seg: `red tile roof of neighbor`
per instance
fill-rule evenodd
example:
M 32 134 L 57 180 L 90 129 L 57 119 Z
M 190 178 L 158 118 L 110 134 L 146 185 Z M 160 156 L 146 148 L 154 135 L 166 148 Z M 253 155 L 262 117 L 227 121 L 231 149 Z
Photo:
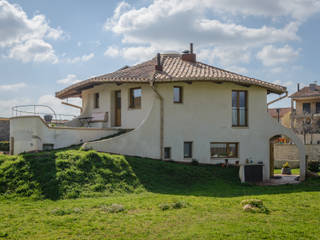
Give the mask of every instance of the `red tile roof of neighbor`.
M 312 88 L 309 84 L 309 86 L 305 87 L 298 91 L 294 93 L 289 97 L 292 98 L 297 98 L 312 97 L 316 97 L 320 96 L 320 86 L 316 85 L 312 86 Z
M 281 118 L 286 114 L 291 111 L 291 108 L 289 107 L 287 108 L 272 108 L 268 109 L 269 114 L 274 118 L 277 118 L 278 116 L 277 109 L 280 109 L 279 113 L 279 117 Z
M 195 62 L 183 60 L 182 61 L 181 54 L 162 54 L 161 59 L 162 71 L 158 71 L 155 67 L 157 64 L 157 58 L 155 58 L 134 66 L 121 69 L 111 73 L 95 77 L 89 79 L 72 85 L 56 93 L 56 97 L 63 99 L 69 97 L 79 96 L 82 90 L 92 87 L 92 86 L 104 83 L 148 83 L 152 82 L 157 83 L 163 83 L 185 81 L 202 81 L 225 82 L 231 82 L 246 85 L 254 85 L 262 87 L 274 93 L 280 94 L 286 91 L 286 87 L 259 80 L 228 71 L 212 66 L 199 62 Z

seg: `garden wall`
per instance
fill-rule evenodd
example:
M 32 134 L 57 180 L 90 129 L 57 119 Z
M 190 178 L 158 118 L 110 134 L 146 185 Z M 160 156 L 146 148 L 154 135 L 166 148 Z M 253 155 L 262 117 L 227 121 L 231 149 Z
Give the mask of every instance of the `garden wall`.
M 275 158 L 275 165 L 274 163 L 275 168 L 281 168 L 284 163 L 288 162 L 290 167 L 293 168 L 298 168 L 299 166 L 299 160 L 298 149 L 296 145 L 290 144 L 275 144 L 274 150 Z M 315 145 L 307 144 L 305 145 L 306 155 L 308 155 L 308 160 L 311 161 L 319 161 L 320 159 L 320 145 Z

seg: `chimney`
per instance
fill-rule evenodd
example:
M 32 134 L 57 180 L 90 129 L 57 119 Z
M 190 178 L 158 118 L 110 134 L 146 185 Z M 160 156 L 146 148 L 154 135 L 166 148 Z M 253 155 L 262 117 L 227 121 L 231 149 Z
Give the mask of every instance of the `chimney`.
M 157 64 L 155 66 L 155 70 L 160 71 L 164 70 L 163 69 L 161 63 L 161 58 L 160 53 L 157 53 Z
M 182 60 L 192 62 L 196 62 L 196 54 L 193 53 L 193 43 L 190 43 L 190 48 L 189 52 L 188 50 L 183 51 L 181 58 Z
M 317 87 L 316 83 L 313 83 L 309 84 L 309 87 L 311 91 L 316 91 L 316 85 Z
M 301 84 L 297 83 L 297 90 L 299 93 L 300 89 L 300 85 Z

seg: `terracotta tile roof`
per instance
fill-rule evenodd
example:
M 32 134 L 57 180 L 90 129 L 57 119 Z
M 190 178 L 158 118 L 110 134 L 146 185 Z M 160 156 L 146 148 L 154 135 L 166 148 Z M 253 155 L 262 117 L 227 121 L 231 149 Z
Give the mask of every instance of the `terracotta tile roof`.
M 66 88 L 61 91 L 56 93 L 56 96 L 61 99 L 73 96 L 79 95 L 82 90 L 94 85 L 111 82 L 114 83 L 148 83 L 154 81 L 155 83 L 159 83 L 183 81 L 201 81 L 232 82 L 247 85 L 256 85 L 267 89 L 272 92 L 280 94 L 286 91 L 285 87 L 245 76 L 218 68 L 199 62 L 193 62 L 182 60 L 180 54 L 161 54 L 162 71 L 155 71 L 156 57 L 150 60 L 134 66 L 118 70 L 114 72 L 96 77 L 77 83 Z
M 270 117 L 277 118 L 278 116 L 277 109 L 280 109 L 279 113 L 279 117 L 281 118 L 286 114 L 291 111 L 291 108 L 289 107 L 287 108 L 272 108 L 268 109 L 268 113 L 272 116 Z
M 320 86 L 316 85 L 316 86 L 313 87 L 315 88 L 310 88 L 310 86 L 302 88 L 302 89 L 294 93 L 289 97 L 292 98 L 297 98 L 312 97 L 316 97 L 320 96 Z

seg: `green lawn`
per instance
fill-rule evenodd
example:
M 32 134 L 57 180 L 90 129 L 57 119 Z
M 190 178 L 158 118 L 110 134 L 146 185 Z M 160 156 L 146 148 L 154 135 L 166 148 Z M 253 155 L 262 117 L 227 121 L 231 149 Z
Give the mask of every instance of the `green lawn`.
M 95 197 L 91 194 L 89 198 L 51 200 L 47 199 L 39 200 L 17 197 L 16 195 L 4 194 L 0 198 L 0 239 L 170 239 L 319 239 L 320 233 L 320 179 L 311 179 L 299 185 L 271 186 L 262 186 L 242 185 L 238 179 L 238 170 L 234 168 L 223 168 L 215 166 L 197 166 L 180 164 L 140 158 L 126 157 L 127 161 L 139 182 L 139 190 L 132 193 L 100 193 L 100 197 Z M 256 213 L 244 212 L 240 205 L 242 199 L 260 198 L 270 213 Z M 180 202 L 185 204 L 183 208 L 164 211 L 158 207 L 165 204 L 171 205 L 176 202 Z M 120 204 L 124 206 L 124 211 L 112 214 L 108 209 L 111 204 Z
M 291 169 L 291 173 L 294 175 L 299 175 L 300 173 L 300 169 L 298 168 L 294 169 Z M 281 174 L 281 169 L 274 169 L 274 174 Z

